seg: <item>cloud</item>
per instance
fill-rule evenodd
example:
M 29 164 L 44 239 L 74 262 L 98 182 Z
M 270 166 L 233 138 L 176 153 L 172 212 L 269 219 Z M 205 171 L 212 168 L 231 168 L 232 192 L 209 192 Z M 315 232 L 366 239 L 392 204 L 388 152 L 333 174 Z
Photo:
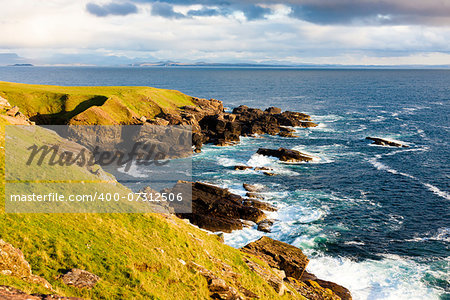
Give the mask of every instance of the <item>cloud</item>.
M 265 16 L 271 13 L 271 9 L 257 5 L 247 5 L 242 8 L 242 10 L 247 19 L 248 20 L 252 20 L 261 19 L 265 18 Z
M 86 9 L 89 13 L 99 17 L 105 17 L 111 15 L 116 15 L 123 16 L 131 14 L 137 13 L 137 8 L 135 4 L 129 2 L 121 3 L 116 2 L 112 2 L 104 5 L 100 5 L 92 3 L 88 3 L 86 6 Z
M 291 9 L 291 17 L 318 24 L 352 24 L 357 23 L 382 24 L 399 24 L 434 25 L 443 26 L 450 25 L 450 4 L 442 0 L 348 0 L 232 0 L 131 0 L 137 3 L 157 3 L 161 4 L 185 6 L 194 5 L 201 5 L 206 6 L 199 10 L 193 10 L 189 15 L 196 16 L 229 15 L 234 11 L 242 11 L 248 20 L 261 19 L 272 12 L 267 6 L 276 5 L 283 5 Z
M 190 9 L 187 13 L 188 16 L 206 16 L 210 17 L 211 16 L 226 15 L 229 13 L 225 11 L 213 8 L 203 7 L 201 9 L 191 10 Z
M 152 4 L 152 15 L 159 16 L 171 19 L 177 19 L 186 18 L 186 15 L 185 15 L 181 13 L 175 12 L 172 5 L 162 2 L 156 2 Z

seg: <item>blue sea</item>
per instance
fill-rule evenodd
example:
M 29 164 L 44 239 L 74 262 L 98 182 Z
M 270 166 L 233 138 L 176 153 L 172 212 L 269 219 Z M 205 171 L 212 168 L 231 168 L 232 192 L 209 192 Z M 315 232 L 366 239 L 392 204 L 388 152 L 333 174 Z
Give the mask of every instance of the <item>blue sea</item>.
M 242 104 L 259 108 L 274 107 L 308 113 L 319 126 L 314 128 L 296 128 L 297 138 L 284 138 L 276 136 L 261 136 L 257 138 L 242 138 L 239 145 L 226 147 L 206 146 L 201 154 L 194 156 L 194 179 L 230 188 L 233 192 L 244 195 L 242 183 L 261 184 L 266 186 L 265 198 L 280 208 L 278 212 L 269 214 L 276 222 L 269 236 L 300 247 L 311 259 L 308 270 L 321 278 L 339 283 L 349 288 L 355 299 L 450 299 L 450 161 L 450 70 L 379 70 L 220 68 L 106 68 L 84 67 L 1 67 L 0 80 L 26 83 L 68 85 L 134 85 L 176 89 L 193 96 L 220 99 L 228 109 Z M 273 159 L 255 154 L 259 147 L 285 147 L 309 153 L 317 157 L 312 163 L 296 164 L 282 164 Z M 254 227 L 224 235 L 226 241 L 230 246 L 239 247 L 262 236 Z M 408 144 L 408 148 L 372 146 L 366 135 L 398 140 Z M 234 171 L 233 166 L 239 164 L 272 167 L 278 175 L 269 177 L 253 171 Z

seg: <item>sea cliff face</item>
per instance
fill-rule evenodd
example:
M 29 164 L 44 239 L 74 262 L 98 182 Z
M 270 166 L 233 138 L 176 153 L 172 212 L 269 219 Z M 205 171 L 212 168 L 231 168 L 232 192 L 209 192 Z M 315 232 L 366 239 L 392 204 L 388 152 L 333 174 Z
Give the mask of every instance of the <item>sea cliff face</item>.
M 266 221 L 265 211 L 277 209 L 257 198 L 257 191 L 253 189 L 251 197 L 243 198 L 219 187 L 203 183 L 180 182 L 193 186 L 193 213 L 176 216 L 172 214 L 121 214 L 117 215 L 79 214 L 60 215 L 56 214 L 9 215 L 0 210 L 1 237 L 0 269 L 0 294 L 12 298 L 34 297 L 41 299 L 55 293 L 69 297 L 92 298 L 132 298 L 189 299 L 194 292 L 199 298 L 230 299 L 274 299 L 278 298 L 299 299 L 351 299 L 349 291 L 334 283 L 319 279 L 305 271 L 309 260 L 299 248 L 265 237 L 238 250 L 223 244 L 219 235 L 209 233 L 194 227 L 190 223 L 214 232 L 238 230 L 250 222 L 259 223 Z M 240 136 L 249 136 L 257 134 L 290 135 L 289 126 L 316 126 L 307 115 L 294 112 L 285 112 L 273 107 L 264 111 L 241 106 L 228 113 L 224 112 L 221 101 L 193 98 L 174 91 L 140 88 L 138 97 L 134 88 L 97 88 L 97 94 L 82 88 L 75 94 L 76 88 L 27 86 L 1 83 L 0 87 L 2 124 L 49 124 L 88 125 L 92 124 L 181 125 L 192 126 L 194 151 L 200 151 L 204 142 L 219 145 L 228 145 L 239 142 Z M 143 100 L 142 91 L 157 93 L 148 98 L 143 106 L 138 107 Z M 121 100 L 117 89 L 129 91 L 129 96 Z M 25 267 L 18 270 L 16 261 Z M 3 139 L 1 155 L 4 156 Z M 73 282 L 83 282 L 79 286 Z

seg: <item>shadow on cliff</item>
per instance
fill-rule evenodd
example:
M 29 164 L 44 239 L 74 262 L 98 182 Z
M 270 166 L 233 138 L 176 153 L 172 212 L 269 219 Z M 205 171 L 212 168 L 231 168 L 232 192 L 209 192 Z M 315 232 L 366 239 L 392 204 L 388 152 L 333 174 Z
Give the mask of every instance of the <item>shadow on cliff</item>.
M 74 109 L 70 111 L 66 111 L 64 106 L 62 111 L 57 113 L 51 114 L 42 114 L 38 113 L 28 119 L 34 122 L 38 125 L 62 125 L 67 124 L 68 121 L 75 116 L 83 112 L 93 106 L 101 106 L 105 103 L 108 98 L 105 96 L 95 96 L 78 104 Z M 67 99 L 67 95 L 61 96 L 61 100 L 64 104 Z

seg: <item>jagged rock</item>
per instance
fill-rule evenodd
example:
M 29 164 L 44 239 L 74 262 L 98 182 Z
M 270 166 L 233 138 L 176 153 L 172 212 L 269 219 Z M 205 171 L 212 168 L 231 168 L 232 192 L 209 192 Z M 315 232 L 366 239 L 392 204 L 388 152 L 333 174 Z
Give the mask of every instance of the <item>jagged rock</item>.
M 264 200 L 264 197 L 261 195 L 257 193 L 251 192 L 247 192 L 245 196 L 253 199 L 257 199 Z
M 280 127 L 280 130 L 279 135 L 283 137 L 298 137 L 294 135 L 295 130 L 290 128 L 284 127 Z
M 268 167 L 255 167 L 254 170 L 259 171 L 272 171 L 272 169 Z
M 192 261 L 187 264 L 192 270 L 196 271 L 203 276 L 207 280 L 208 288 L 211 293 L 210 297 L 213 299 L 218 299 L 231 300 L 244 299 L 240 294 L 238 290 L 232 286 L 225 280 L 206 268 Z M 230 279 L 230 278 L 235 280 L 240 275 L 230 271 L 231 267 L 226 267 L 221 271 L 227 274 L 222 274 L 224 277 Z M 255 294 L 246 289 L 245 288 L 245 293 L 249 294 L 250 293 Z M 219 262 L 219 266 L 224 263 Z
M 266 202 L 260 201 L 256 199 L 244 199 L 243 203 L 244 205 L 253 207 L 257 208 L 261 210 L 268 211 L 277 211 L 277 208 Z
M 87 288 L 89 289 L 95 286 L 96 284 L 100 279 L 100 277 L 94 274 L 84 270 L 74 268 L 64 275 L 62 277 L 64 284 L 74 286 L 78 288 Z
M 342 299 L 338 295 L 331 290 L 323 287 L 316 282 L 311 280 L 301 281 L 291 277 L 285 279 L 287 284 L 294 289 L 303 296 L 311 300 L 337 300 Z
M 381 138 L 373 137 L 366 137 L 366 139 L 374 141 L 373 142 L 373 144 L 384 146 L 401 147 L 408 147 L 408 145 L 402 144 L 398 142 L 393 141 Z
M 272 172 L 263 172 L 264 175 L 271 176 L 275 176 L 276 174 Z
M 264 111 L 270 114 L 279 114 L 283 111 L 279 108 L 275 107 L 270 107 L 268 108 Z
M 260 185 L 253 185 L 245 183 L 243 183 L 243 188 L 249 192 L 261 192 L 264 188 L 264 186 Z
M 331 290 L 343 300 L 351 300 L 352 298 L 350 291 L 346 288 L 340 285 L 333 282 L 323 280 L 316 277 L 315 275 L 305 271 L 301 277 L 301 281 L 305 281 L 310 280 L 317 282 L 321 287 L 326 288 Z
M 244 260 L 247 265 L 250 269 L 251 270 L 260 276 L 281 296 L 288 290 L 286 286 L 283 281 L 284 277 L 280 277 L 280 274 L 270 269 L 268 269 L 249 259 L 245 257 L 244 256 Z
M 280 161 L 287 162 L 308 162 L 313 160 L 313 157 L 309 155 L 300 152 L 300 151 L 282 148 L 280 146 L 280 148 L 276 150 L 272 149 L 260 148 L 257 150 L 257 154 L 268 156 L 277 157 Z
M 234 170 L 243 170 L 252 169 L 252 167 L 250 166 L 236 165 L 235 167 L 234 165 Z
M 14 247 L 10 244 L 0 239 L 0 274 L 17 277 L 22 279 L 28 282 L 41 285 L 48 289 L 53 291 L 51 284 L 46 280 L 38 276 L 32 274 L 31 268 L 29 264 L 25 259 L 23 254 L 21 250 Z
M 248 220 L 256 223 L 266 218 L 265 214 L 261 209 L 243 204 L 244 200 L 241 196 L 231 193 L 226 189 L 203 183 L 197 182 L 193 183 L 189 182 L 179 182 L 172 190 L 176 193 L 178 189 L 192 187 L 192 213 L 177 214 L 179 217 L 189 219 L 190 222 L 202 228 L 212 231 L 219 231 L 230 232 L 234 230 L 243 228 L 243 224 L 241 220 Z
M 258 240 L 247 245 L 240 249 L 241 251 L 255 255 L 268 263 L 271 267 L 283 270 L 285 271 L 288 277 L 301 278 L 309 261 L 300 249 L 288 244 L 274 240 L 265 236 Z
M 269 233 L 271 232 L 271 228 L 275 221 L 267 219 L 262 221 L 257 224 L 258 225 L 257 230 L 260 231 L 264 232 Z
M 1 285 L 0 286 L 0 299 L 9 300 L 82 300 L 82 298 L 72 297 L 65 297 L 56 295 L 34 294 L 28 294 L 18 289 L 9 286 Z

